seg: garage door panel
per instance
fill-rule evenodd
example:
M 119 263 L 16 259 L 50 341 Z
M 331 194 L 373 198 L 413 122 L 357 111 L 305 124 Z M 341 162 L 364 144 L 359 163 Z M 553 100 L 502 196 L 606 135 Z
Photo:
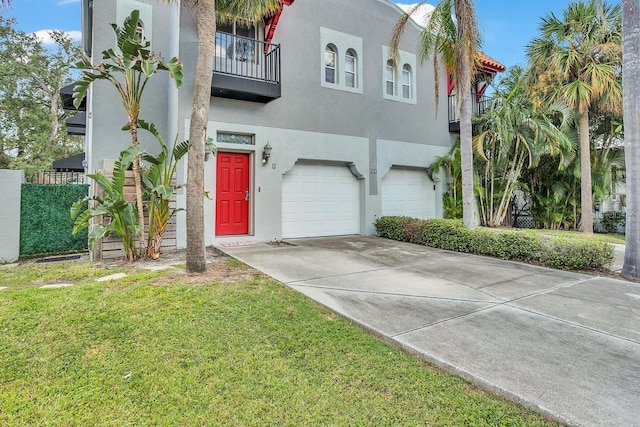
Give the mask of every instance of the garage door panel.
M 289 172 L 283 176 L 282 205 L 282 221 L 283 237 L 301 237 L 324 236 L 359 233 L 359 186 L 358 181 L 348 168 L 343 166 L 311 165 L 297 165 Z
M 404 169 L 398 169 L 392 168 L 389 172 L 382 180 L 382 188 L 381 192 L 382 206 L 382 215 L 387 216 L 391 215 L 408 216 L 418 218 L 433 218 L 436 216 L 435 209 L 435 192 L 432 182 L 425 171 Z

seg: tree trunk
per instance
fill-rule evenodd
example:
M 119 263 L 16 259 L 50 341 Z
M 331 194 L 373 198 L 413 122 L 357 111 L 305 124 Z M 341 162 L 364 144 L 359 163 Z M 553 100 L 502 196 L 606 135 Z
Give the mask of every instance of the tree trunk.
M 460 131 L 462 174 L 462 187 L 463 217 L 464 225 L 468 228 L 475 228 L 477 224 L 475 216 L 475 199 L 473 185 L 473 179 L 474 175 L 473 170 L 472 133 L 472 114 L 471 110 L 472 98 L 469 84 L 466 85 L 462 84 L 459 91 L 460 101 Z M 471 81 L 469 64 L 463 61 L 460 65 L 460 81 Z
M 142 195 L 142 186 L 140 174 L 140 156 L 136 156 L 133 160 L 133 171 L 136 196 L 136 202 L 138 215 L 138 219 L 140 227 L 139 237 L 138 241 L 140 243 L 136 254 L 142 254 L 145 247 L 144 228 L 144 223 L 145 225 Z M 138 146 L 139 144 L 137 132 L 137 120 L 130 120 L 129 124 L 132 141 L 132 146 Z M 133 257 L 137 257 L 135 253 Z
M 640 260 L 638 253 L 640 242 L 640 225 L 638 221 L 638 214 L 640 198 L 640 88 L 640 5 L 638 0 L 622 0 L 623 16 L 623 69 L 625 144 L 626 182 L 627 201 L 626 214 L 626 242 L 624 263 L 622 271 L 622 275 L 627 278 L 634 279 L 640 278 Z
M 580 228 L 583 233 L 588 234 L 593 234 L 593 214 L 592 191 L 591 169 L 590 146 L 589 123 L 589 116 L 588 111 L 580 114 L 579 125 L 580 154 L 581 176 L 581 219 Z
M 47 138 L 47 149 L 52 149 L 56 145 L 56 141 L 60 130 L 60 123 L 58 115 L 58 104 L 59 94 L 57 90 L 49 93 L 50 99 L 49 97 L 50 106 L 49 104 L 50 116 L 50 130 L 49 135 Z
M 215 10 L 215 0 L 200 0 L 196 12 L 199 45 L 195 79 L 194 93 L 189 135 L 188 168 L 186 206 L 187 235 L 186 250 L 186 265 L 188 273 L 199 273 L 206 271 L 206 260 L 204 238 L 204 151 L 210 101 L 211 81 L 213 70 L 213 58 L 215 46 L 216 17 Z

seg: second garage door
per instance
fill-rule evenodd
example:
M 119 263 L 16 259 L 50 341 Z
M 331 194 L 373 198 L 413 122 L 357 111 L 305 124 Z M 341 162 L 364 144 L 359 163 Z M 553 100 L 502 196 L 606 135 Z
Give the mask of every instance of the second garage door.
M 353 175 L 348 167 L 344 166 L 305 164 L 297 164 L 292 170 L 283 175 L 282 190 L 282 230 L 283 238 L 325 236 L 355 234 L 360 233 L 360 195 L 358 179 Z
M 432 182 L 425 171 L 421 170 L 404 169 L 392 168 L 382 180 L 381 196 L 382 204 L 382 215 L 385 216 L 395 215 L 426 219 L 435 217 L 435 192 Z

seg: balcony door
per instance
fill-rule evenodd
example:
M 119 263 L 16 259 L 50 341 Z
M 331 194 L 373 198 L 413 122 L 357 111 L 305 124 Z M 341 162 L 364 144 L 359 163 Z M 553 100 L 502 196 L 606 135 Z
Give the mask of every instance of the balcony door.
M 238 23 L 232 24 L 218 24 L 216 35 L 216 60 L 223 62 L 227 62 L 230 67 L 232 61 L 254 63 L 258 60 L 258 46 L 256 42 L 258 39 L 258 32 L 255 25 L 249 25 Z

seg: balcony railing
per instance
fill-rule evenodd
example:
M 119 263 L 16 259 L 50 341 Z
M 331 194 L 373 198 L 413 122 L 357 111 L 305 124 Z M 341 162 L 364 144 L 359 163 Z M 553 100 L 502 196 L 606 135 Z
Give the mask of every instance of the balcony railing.
M 212 95 L 227 98 L 266 103 L 280 97 L 280 72 L 281 68 L 280 45 L 265 42 L 249 38 L 221 32 L 217 32 L 214 60 L 214 74 L 212 80 Z
M 460 119 L 456 104 L 456 94 L 449 96 L 448 110 L 449 124 L 449 132 L 460 132 Z M 473 93 L 472 96 L 472 116 L 476 117 L 483 114 L 486 110 L 490 108 L 492 98 Z

